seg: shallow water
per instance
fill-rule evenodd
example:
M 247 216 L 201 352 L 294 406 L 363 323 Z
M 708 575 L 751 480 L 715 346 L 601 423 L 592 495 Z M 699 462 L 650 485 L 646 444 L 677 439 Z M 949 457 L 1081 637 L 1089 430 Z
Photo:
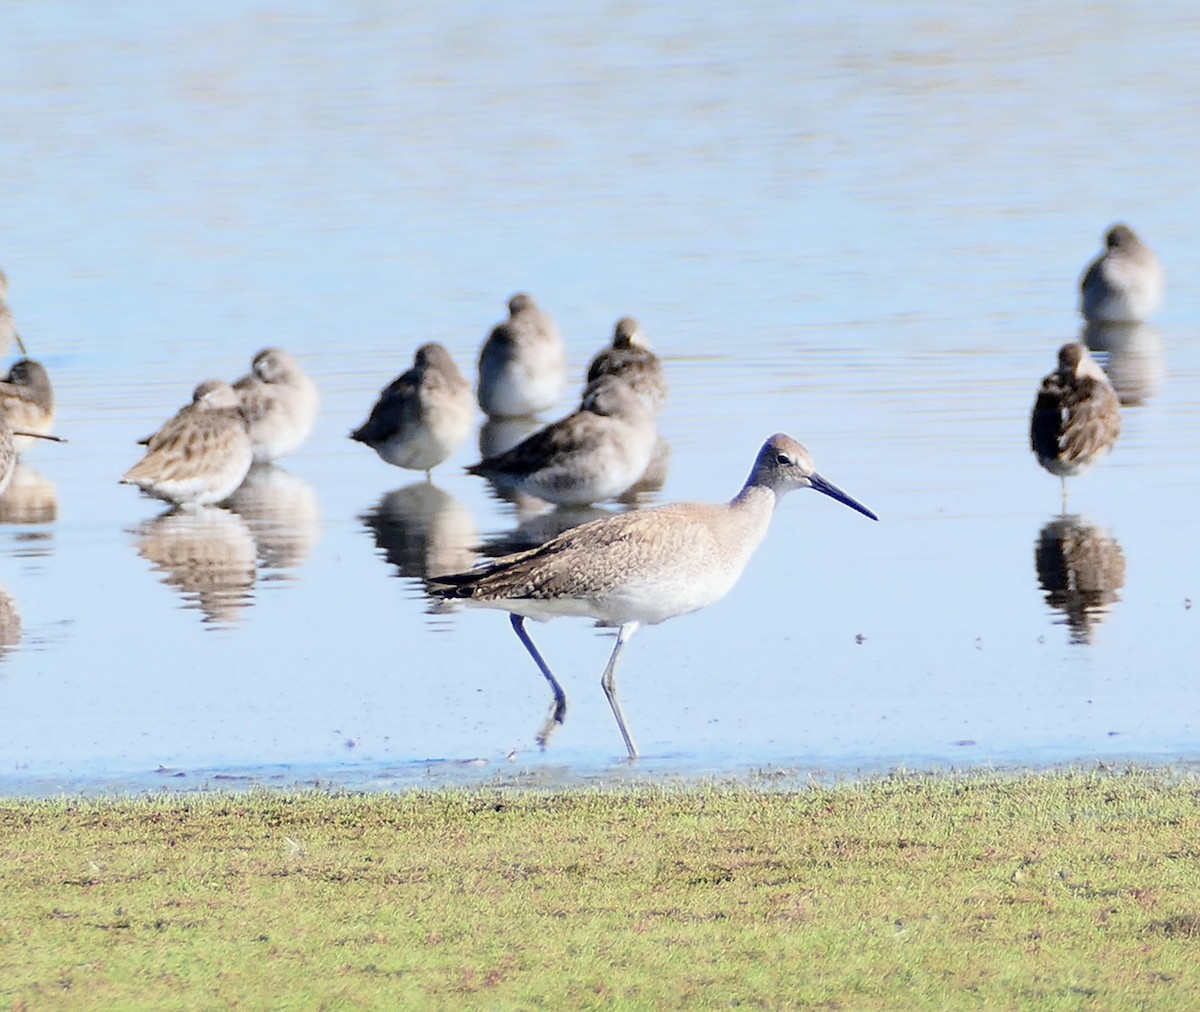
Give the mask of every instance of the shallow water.
M 775 768 L 837 770 L 1196 758 L 1200 737 L 1193 691 L 1200 594 L 1193 542 L 1200 420 L 1197 267 L 1194 90 L 1186 74 L 1200 30 L 1190 6 L 968 9 L 953 4 L 869 5 L 853 12 L 770 3 L 699 13 L 684 5 L 447 4 L 416 15 L 374 4 L 212 5 L 190 13 L 127 2 L 103 16 L 66 1 L 10 11 L 0 81 L 3 267 L 24 340 L 55 380 L 63 444 L 35 448 L 0 511 L 0 791 L 185 786 L 241 777 L 387 785 L 516 775 L 627 776 L 620 739 L 598 683 L 612 635 L 569 620 L 533 629 L 571 698 L 567 721 L 543 754 L 532 741 L 550 703 L 545 685 L 499 612 L 431 614 L 420 578 L 544 534 L 548 519 L 520 517 L 461 468 L 478 458 L 468 443 L 426 484 L 345 438 L 421 342 L 441 340 L 467 371 L 512 292 L 529 289 L 562 327 L 577 376 L 623 314 L 635 316 L 666 361 L 672 392 L 660 424 L 671 451 L 665 487 L 648 501 L 726 498 L 738 489 L 763 438 L 785 430 L 808 444 L 822 473 L 880 514 L 879 525 L 814 494 L 791 495 L 736 590 L 710 610 L 637 633 L 622 662 L 621 696 L 647 770 L 686 776 Z M 208 376 L 238 377 L 266 344 L 289 347 L 321 385 L 322 415 L 311 442 L 240 492 L 231 510 L 178 519 L 117 481 L 149 434 Z M 1028 409 L 1060 343 L 1080 335 L 1076 281 L 1111 221 L 1127 220 L 1156 248 L 1168 271 L 1168 301 L 1147 331 L 1097 337 L 1128 404 L 1114 456 L 1073 483 L 1065 521 L 1057 483 L 1027 450 Z

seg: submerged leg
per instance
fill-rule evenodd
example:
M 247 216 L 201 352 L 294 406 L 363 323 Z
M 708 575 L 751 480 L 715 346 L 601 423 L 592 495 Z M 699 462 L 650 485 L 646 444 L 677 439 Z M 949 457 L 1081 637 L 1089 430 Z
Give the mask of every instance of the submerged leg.
M 637 758 L 638 750 L 627 728 L 615 686 L 615 673 L 620 653 L 628 640 L 639 628 L 638 621 L 631 621 L 620 626 L 614 648 L 601 679 L 601 683 L 610 704 L 631 759 Z
M 537 737 L 538 743 L 544 747 L 556 725 L 563 723 L 566 709 L 566 699 L 564 691 L 524 628 L 525 617 L 512 612 L 510 620 L 515 632 L 531 656 L 550 685 L 554 696 L 554 702 L 543 726 Z

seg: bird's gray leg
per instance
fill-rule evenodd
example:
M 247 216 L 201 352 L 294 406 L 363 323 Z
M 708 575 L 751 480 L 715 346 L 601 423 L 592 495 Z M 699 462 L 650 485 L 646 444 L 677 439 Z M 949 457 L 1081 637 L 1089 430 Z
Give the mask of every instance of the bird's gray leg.
M 510 620 L 515 632 L 531 656 L 550 685 L 554 696 L 554 702 L 545 722 L 537 737 L 538 743 L 544 747 L 556 726 L 563 723 L 566 710 L 566 699 L 564 691 L 524 628 L 525 617 L 512 612 Z
M 639 628 L 638 621 L 630 621 L 619 627 L 615 646 L 602 676 L 601 683 L 609 702 L 628 750 L 629 758 L 634 760 L 638 755 L 638 750 L 627 728 L 620 703 L 616 693 L 615 674 L 619 656 L 625 644 Z

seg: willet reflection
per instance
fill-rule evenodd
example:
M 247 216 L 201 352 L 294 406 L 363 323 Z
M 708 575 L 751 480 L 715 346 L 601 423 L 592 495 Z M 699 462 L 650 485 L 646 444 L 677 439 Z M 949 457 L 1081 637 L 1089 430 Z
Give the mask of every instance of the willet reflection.
M 55 522 L 58 518 L 59 503 L 56 486 L 34 468 L 22 461 L 17 461 L 10 483 L 0 498 L 0 523 L 13 524 L 47 524 Z
M 7 653 L 7 648 L 14 647 L 20 643 L 22 636 L 22 622 L 15 598 L 0 586 L 0 659 Z
M 1062 622 L 1069 626 L 1071 643 L 1086 644 L 1092 641 L 1095 626 L 1104 620 L 1113 604 L 1117 602 L 1125 581 L 1125 560 L 1117 539 L 1081 515 L 1061 514 L 1045 524 L 1039 533 L 1035 554 L 1037 576 L 1049 608 L 1063 614 Z
M 257 464 L 252 466 L 244 481 L 227 500 L 226 506 L 248 524 L 256 545 L 257 555 L 264 569 L 280 571 L 266 579 L 286 579 L 291 576 L 285 571 L 296 569 L 307 562 L 321 534 L 321 516 L 318 498 L 312 486 L 284 469 L 272 464 Z
M 489 535 L 482 544 L 482 552 L 487 557 L 496 558 L 538 547 L 566 531 L 596 519 L 613 516 L 614 511 L 593 505 L 553 507 L 547 510 L 543 504 L 540 512 L 533 512 L 523 516 L 513 530 Z
M 368 511 L 360 517 L 365 527 L 373 534 L 376 546 L 383 554 L 387 562 L 396 567 L 398 576 L 423 581 L 430 575 L 469 569 L 477 559 L 478 530 L 469 509 L 455 497 L 427 480 L 388 492 Z
M 1081 338 L 1090 350 L 1105 356 L 1102 363 L 1122 405 L 1135 406 L 1143 404 L 1157 393 L 1165 376 L 1164 344 L 1161 331 L 1147 324 L 1093 323 L 1085 326 Z
M 202 610 L 205 623 L 228 623 L 237 619 L 243 609 L 251 603 L 257 565 L 255 541 L 246 522 L 236 514 L 220 507 L 203 506 L 174 509 L 142 524 L 134 532 L 138 553 L 163 574 L 162 583 L 177 589 L 187 602 L 184 607 Z

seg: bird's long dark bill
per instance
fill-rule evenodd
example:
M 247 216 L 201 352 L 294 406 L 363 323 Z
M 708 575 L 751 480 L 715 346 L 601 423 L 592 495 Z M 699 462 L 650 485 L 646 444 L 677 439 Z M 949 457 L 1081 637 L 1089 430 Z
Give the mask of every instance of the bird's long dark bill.
M 812 488 L 833 498 L 873 520 L 878 520 L 877 515 L 839 488 L 816 473 L 813 473 L 809 478 L 810 484 Z

